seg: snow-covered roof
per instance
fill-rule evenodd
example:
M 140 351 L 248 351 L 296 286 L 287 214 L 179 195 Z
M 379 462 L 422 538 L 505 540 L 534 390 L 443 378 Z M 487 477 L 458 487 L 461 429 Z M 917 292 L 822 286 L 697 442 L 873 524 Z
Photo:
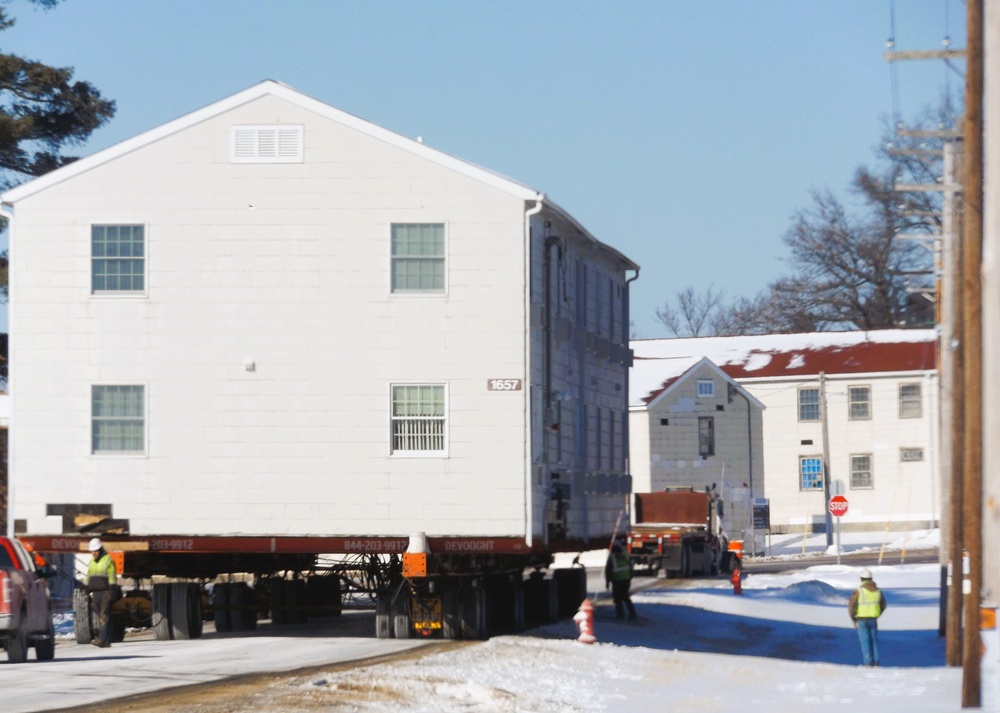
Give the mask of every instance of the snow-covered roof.
M 705 364 L 724 382 L 733 384 L 742 395 L 763 410 L 765 406 L 742 387 L 707 357 L 667 357 L 662 359 L 658 358 L 635 360 L 629 374 L 629 407 L 637 409 L 649 407 L 658 399 L 666 397 L 673 388 L 684 381 L 686 376 Z
M 646 359 L 655 361 L 708 358 L 734 379 L 812 376 L 824 372 L 830 375 L 934 370 L 936 363 L 936 334 L 934 329 L 889 330 L 759 335 L 747 336 L 635 340 L 630 343 L 635 359 L 632 373 L 637 374 L 643 369 L 642 364 Z

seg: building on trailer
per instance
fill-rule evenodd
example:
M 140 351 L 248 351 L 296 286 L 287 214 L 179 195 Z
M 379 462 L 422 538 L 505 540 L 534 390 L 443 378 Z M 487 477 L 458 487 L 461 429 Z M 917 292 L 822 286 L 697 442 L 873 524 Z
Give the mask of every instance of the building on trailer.
M 662 358 L 635 358 L 630 377 L 629 441 L 633 487 L 638 494 L 682 487 L 712 491 L 724 504 L 721 529 L 729 541 L 745 541 L 749 550 L 753 535 L 753 500 L 765 498 L 762 416 L 765 405 L 706 357 Z
M 675 339 L 632 340 L 637 365 L 649 358 L 707 357 L 767 407 L 763 415 L 763 468 L 772 532 L 824 530 L 827 518 L 823 473 L 825 421 L 831 494 L 845 494 L 849 510 L 841 519 L 843 528 L 910 529 L 930 526 L 939 520 L 939 402 L 935 330 L 915 329 Z
M 268 556 L 283 548 L 308 555 L 318 546 L 399 552 L 412 532 L 435 538 L 465 537 L 453 552 L 549 552 L 607 542 L 631 485 L 627 463 L 628 289 L 639 268 L 538 191 L 322 103 L 275 81 L 267 81 L 3 193 L 3 209 L 11 219 L 10 346 L 13 429 L 11 433 L 12 531 L 29 536 L 47 534 L 46 547 L 79 546 L 68 534 L 97 533 L 132 541 L 124 564 L 140 573 L 208 576 L 232 567 L 235 552 Z M 201 549 L 198 572 L 165 552 Z M 266 566 L 247 558 L 240 566 Z

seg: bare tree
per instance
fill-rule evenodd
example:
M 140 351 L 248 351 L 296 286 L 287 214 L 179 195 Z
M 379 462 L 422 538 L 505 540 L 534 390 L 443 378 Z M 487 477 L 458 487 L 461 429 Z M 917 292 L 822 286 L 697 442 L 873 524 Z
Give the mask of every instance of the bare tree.
M 656 318 L 675 336 L 705 336 L 715 318 L 716 313 L 722 303 L 724 294 L 722 290 L 715 290 L 710 286 L 701 293 L 697 293 L 690 285 L 676 294 L 676 306 L 665 303 L 663 307 L 656 310 Z

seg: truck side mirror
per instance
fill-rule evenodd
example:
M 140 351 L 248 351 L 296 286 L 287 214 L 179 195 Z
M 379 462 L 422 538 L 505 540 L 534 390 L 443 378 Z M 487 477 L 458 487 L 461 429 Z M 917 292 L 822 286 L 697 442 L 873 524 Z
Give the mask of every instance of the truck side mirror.
M 38 568 L 38 575 L 43 578 L 47 579 L 52 577 L 56 575 L 58 570 L 54 565 L 46 564 Z

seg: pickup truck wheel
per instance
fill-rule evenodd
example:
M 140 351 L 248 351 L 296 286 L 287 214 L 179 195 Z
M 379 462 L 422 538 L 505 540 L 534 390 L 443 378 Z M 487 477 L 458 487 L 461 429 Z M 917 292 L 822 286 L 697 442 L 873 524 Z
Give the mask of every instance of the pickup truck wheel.
M 27 622 L 27 613 L 22 610 L 21 617 L 22 626 L 17 631 L 12 639 L 6 643 L 8 660 L 12 664 L 24 663 L 27 659 L 29 644 L 23 625 Z
M 35 646 L 36 657 L 38 661 L 49 661 L 54 659 L 55 651 L 55 632 L 51 612 L 48 613 L 48 627 L 44 638 L 36 639 Z
M 91 627 L 92 611 L 92 606 L 90 598 L 87 592 L 83 589 L 77 588 L 73 592 L 74 633 L 76 642 L 80 644 L 89 644 L 93 638 L 93 632 Z

